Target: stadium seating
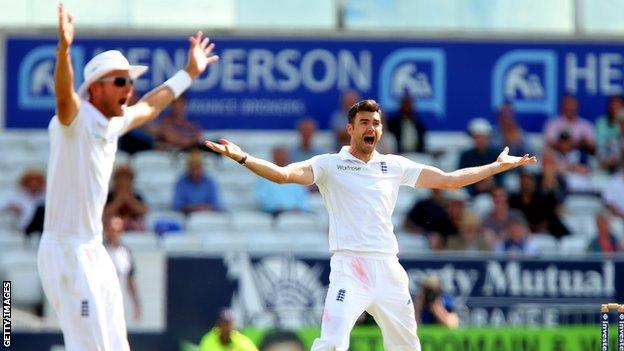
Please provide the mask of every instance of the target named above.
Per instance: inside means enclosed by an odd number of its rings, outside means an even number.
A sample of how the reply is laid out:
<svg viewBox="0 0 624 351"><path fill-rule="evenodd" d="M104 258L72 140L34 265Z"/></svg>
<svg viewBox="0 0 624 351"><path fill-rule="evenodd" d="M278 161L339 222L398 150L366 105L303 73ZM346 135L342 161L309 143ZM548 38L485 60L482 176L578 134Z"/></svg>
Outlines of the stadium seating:
<svg viewBox="0 0 624 351"><path fill-rule="evenodd" d="M586 252L588 247L589 241L587 237L582 235L572 235L568 236L565 236L560 239L560 248L562 253L569 254L582 254Z"/></svg>
<svg viewBox="0 0 624 351"><path fill-rule="evenodd" d="M538 254L542 255L557 254L559 253L559 243L557 239L551 235L547 233L535 233L531 235L530 239L535 245L537 249Z"/></svg>
<svg viewBox="0 0 624 351"><path fill-rule="evenodd" d="M308 213L290 212L286 212L280 214L275 221L275 230L287 233L291 232L294 233L319 230L320 228L319 224L318 219L315 215Z"/></svg>
<svg viewBox="0 0 624 351"><path fill-rule="evenodd" d="M145 232L137 232L129 231L122 234L121 239L123 244L133 251L138 250L156 250L159 246L159 242L157 237L155 233L149 231Z"/></svg>
<svg viewBox="0 0 624 351"><path fill-rule="evenodd" d="M186 224L187 230L193 232L202 232L225 231L229 230L230 226L230 219L228 214L220 212L201 211L189 214Z"/></svg>

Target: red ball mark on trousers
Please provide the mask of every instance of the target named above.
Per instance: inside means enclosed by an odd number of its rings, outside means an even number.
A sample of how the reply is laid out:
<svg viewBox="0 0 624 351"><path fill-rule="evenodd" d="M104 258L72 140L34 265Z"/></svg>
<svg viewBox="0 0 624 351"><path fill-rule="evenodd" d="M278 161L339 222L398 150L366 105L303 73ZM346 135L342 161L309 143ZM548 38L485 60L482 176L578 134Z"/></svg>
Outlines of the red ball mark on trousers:
<svg viewBox="0 0 624 351"><path fill-rule="evenodd" d="M351 263L356 277L362 284L366 286L370 286L370 283L364 263L360 258L356 258Z"/></svg>

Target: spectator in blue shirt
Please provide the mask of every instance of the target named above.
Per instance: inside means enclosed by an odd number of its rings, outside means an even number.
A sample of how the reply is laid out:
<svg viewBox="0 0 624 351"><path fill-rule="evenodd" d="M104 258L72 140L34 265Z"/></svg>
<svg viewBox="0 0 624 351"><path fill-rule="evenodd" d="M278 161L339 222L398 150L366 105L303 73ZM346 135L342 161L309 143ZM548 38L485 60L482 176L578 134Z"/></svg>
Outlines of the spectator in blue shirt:
<svg viewBox="0 0 624 351"><path fill-rule="evenodd" d="M309 197L307 188L299 184L278 184L260 177L256 182L255 190L256 196L259 206L262 211L277 215L282 212L289 211L309 211ZM278 147L273 150L273 155L274 163L279 166L287 166L290 162L289 154L286 148Z"/></svg>
<svg viewBox="0 0 624 351"><path fill-rule="evenodd" d="M186 214L198 211L220 211L221 207L219 202L217 185L213 178L204 174L203 161L199 152L192 152L189 155L187 172L178 180L175 189L173 205L174 210L180 211Z"/></svg>

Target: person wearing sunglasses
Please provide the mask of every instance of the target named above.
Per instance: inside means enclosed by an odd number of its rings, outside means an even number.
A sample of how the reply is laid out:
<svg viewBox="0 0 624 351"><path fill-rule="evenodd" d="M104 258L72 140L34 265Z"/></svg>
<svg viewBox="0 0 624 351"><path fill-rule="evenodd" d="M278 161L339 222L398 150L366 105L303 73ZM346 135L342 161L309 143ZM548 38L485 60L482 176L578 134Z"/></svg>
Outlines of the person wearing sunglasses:
<svg viewBox="0 0 624 351"><path fill-rule="evenodd" d="M44 292L58 315L67 351L97 350L104 351L129 351L120 286L115 268L103 245L102 217L119 137L126 132L155 118L172 100L181 95L208 66L219 59L211 53L215 46L200 32L190 38L187 65L164 83L143 96L135 105L127 106L133 91L132 82L147 70L146 66L131 65L121 52L114 50L106 51L92 58L84 67L84 81L78 90L74 91L74 73L71 61L71 49L74 38L74 26L72 17L60 3L58 8L59 36L54 75L56 99L56 113L49 122L50 150L47 174L48 186L44 227L38 253L38 266Z"/></svg>

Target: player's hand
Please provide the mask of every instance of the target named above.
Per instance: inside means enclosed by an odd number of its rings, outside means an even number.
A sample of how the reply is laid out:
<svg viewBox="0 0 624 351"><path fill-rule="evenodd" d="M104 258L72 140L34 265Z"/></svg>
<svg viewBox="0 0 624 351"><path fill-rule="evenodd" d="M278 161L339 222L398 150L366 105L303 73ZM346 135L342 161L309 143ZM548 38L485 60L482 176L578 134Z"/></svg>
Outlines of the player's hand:
<svg viewBox="0 0 624 351"><path fill-rule="evenodd" d="M74 37L74 31L73 16L66 11L64 7L63 3L59 3L58 8L59 34L59 50L68 50L71 45L72 45Z"/></svg>
<svg viewBox="0 0 624 351"><path fill-rule="evenodd" d="M499 155L496 162L505 170L512 169L521 166L530 164L534 164L538 161L535 156L531 156L528 154L523 155L522 157L514 156L509 155L509 148L505 147L503 151Z"/></svg>
<svg viewBox="0 0 624 351"><path fill-rule="evenodd" d="M209 65L219 60L219 56L211 54L215 46L214 43L210 43L209 38L203 36L203 32L198 31L195 36L189 37L189 41L190 45L188 55L188 62L185 69L192 78L194 79L203 73Z"/></svg>
<svg viewBox="0 0 624 351"><path fill-rule="evenodd" d="M220 139L218 144L211 141L205 141L205 145L213 151L228 157L238 162L246 155L239 146L235 144L230 142L226 139Z"/></svg>

